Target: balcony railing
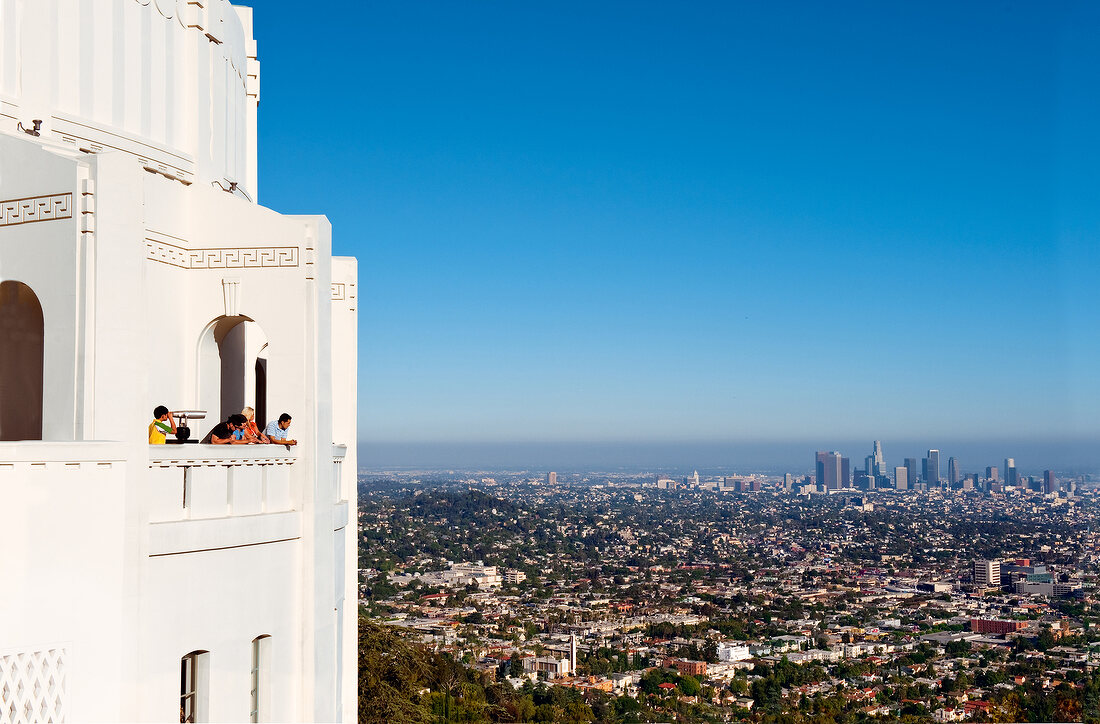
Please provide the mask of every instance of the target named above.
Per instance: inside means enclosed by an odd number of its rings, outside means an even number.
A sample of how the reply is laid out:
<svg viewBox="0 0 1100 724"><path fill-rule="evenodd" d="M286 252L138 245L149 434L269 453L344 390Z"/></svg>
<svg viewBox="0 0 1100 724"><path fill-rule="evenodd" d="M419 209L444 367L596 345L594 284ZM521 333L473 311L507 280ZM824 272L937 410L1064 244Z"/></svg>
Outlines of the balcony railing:
<svg viewBox="0 0 1100 724"><path fill-rule="evenodd" d="M175 521L211 519L292 511L293 507L290 470L297 458L296 451L275 445L237 446L180 445L150 446L148 520L153 523Z"/></svg>

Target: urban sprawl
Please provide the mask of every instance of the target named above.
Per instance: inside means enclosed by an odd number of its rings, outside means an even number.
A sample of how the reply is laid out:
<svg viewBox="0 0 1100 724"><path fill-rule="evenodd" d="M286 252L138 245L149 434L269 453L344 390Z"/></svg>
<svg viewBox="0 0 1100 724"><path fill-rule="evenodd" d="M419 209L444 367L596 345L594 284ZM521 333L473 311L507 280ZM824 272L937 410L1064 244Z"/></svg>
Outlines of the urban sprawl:
<svg viewBox="0 0 1100 724"><path fill-rule="evenodd" d="M1100 556L1099 477L1077 474L1021 475L1011 458L976 473L962 473L954 457L941 478L939 450L888 469L878 442L856 471L839 452L817 452L811 474L734 475L531 472L372 473L360 475L360 605L365 622L461 667L472 688L456 690L426 675L421 704L445 721L463 710L466 721L893 721L1082 721L1100 716L1100 601L1097 590Z"/></svg>

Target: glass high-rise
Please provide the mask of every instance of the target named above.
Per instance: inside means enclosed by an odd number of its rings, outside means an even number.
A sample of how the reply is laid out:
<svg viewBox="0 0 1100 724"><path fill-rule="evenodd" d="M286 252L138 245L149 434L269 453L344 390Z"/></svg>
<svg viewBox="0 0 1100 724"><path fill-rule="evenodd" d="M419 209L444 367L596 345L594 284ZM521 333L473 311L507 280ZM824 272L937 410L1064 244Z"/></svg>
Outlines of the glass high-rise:
<svg viewBox="0 0 1100 724"><path fill-rule="evenodd" d="M930 485L938 485L941 479L940 474L940 451L937 449L929 449L927 458L928 462L927 481Z"/></svg>

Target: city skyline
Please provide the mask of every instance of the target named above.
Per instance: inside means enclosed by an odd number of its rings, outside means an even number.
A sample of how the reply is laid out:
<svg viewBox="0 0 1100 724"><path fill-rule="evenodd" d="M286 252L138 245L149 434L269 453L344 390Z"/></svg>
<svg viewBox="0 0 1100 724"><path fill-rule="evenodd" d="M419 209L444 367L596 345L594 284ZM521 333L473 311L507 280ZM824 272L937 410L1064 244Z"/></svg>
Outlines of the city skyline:
<svg viewBox="0 0 1100 724"><path fill-rule="evenodd" d="M1080 2L1051 8L936 4L908 8L859 3L773 7L708 4L672 9L659 4L423 5L333 3L313 16L273 0L256 19L260 46L296 45L296 52L268 52L260 121L260 202L290 211L328 208L335 252L357 255L361 263L360 429L366 452L395 458L418 444L428 458L455 448L602 443L612 446L677 441L706 445L873 438L1000 441L1073 439L1097 448L1100 338L1090 310L1100 307L1095 168L1100 151L1093 129L1100 55L1091 38L1100 10ZM329 128L346 128L337 161Z"/></svg>
<svg viewBox="0 0 1100 724"><path fill-rule="evenodd" d="M652 441L607 443L579 442L432 443L400 445L365 445L360 448L362 470L412 469L517 470L572 472L617 470L666 472L673 475L690 474L694 469L711 476L744 473L815 475L814 451L837 452L849 462L849 475L857 473L863 451L871 447L868 441L846 440L827 445L801 440L778 442L749 441L745 442ZM1067 475L1097 475L1100 471L1093 448L1087 441L1071 440L1037 442L1022 440L995 442L958 440L941 443L941 450L955 460L962 476L977 474L981 478L993 477L1005 482L1005 460L1021 460L1016 470L1021 479L1040 477L1048 469ZM884 473L893 481L896 467L908 468L908 486L923 481L922 461L927 452L926 443L911 440L883 441ZM949 482L941 470L941 484ZM1016 457L1005 457L1006 450L1015 453Z"/></svg>

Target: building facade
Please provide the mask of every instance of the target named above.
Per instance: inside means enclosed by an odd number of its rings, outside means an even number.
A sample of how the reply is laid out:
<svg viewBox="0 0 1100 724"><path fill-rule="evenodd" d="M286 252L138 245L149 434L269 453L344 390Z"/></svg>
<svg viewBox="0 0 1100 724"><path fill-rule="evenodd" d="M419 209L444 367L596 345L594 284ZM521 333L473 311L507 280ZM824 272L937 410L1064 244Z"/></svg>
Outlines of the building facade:
<svg viewBox="0 0 1100 724"><path fill-rule="evenodd" d="M907 480L911 488L921 479L918 477L917 458L905 458L905 466L907 470Z"/></svg>
<svg viewBox="0 0 1100 724"><path fill-rule="evenodd" d="M972 579L975 585L981 587L999 587L1001 584L1001 565L999 561L991 560L978 560L973 565Z"/></svg>
<svg viewBox="0 0 1100 724"><path fill-rule="evenodd" d="M894 480L895 488L899 490L907 490L909 487L908 468L906 467L898 466L894 468Z"/></svg>
<svg viewBox="0 0 1100 724"><path fill-rule="evenodd" d="M940 451L936 449L930 449L926 459L927 463L927 467L925 475L925 482L933 486L940 484L941 479Z"/></svg>
<svg viewBox="0 0 1100 724"><path fill-rule="evenodd" d="M250 10L219 0L0 0L0 552L0 577L8 594L0 598L0 721L350 721L356 718L355 474L357 262L331 255L331 228L324 216L285 216L258 204L256 130L260 75ZM261 425L287 411L296 445L150 445L147 429L156 405L189 412L192 441L229 414L252 406Z"/></svg>
<svg viewBox="0 0 1100 724"><path fill-rule="evenodd" d="M948 461L948 483L953 486L958 485L961 480L961 474L957 458L951 456Z"/></svg>

